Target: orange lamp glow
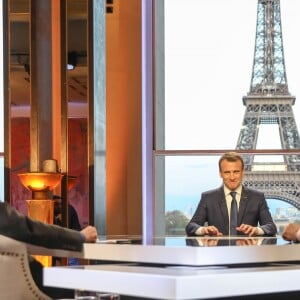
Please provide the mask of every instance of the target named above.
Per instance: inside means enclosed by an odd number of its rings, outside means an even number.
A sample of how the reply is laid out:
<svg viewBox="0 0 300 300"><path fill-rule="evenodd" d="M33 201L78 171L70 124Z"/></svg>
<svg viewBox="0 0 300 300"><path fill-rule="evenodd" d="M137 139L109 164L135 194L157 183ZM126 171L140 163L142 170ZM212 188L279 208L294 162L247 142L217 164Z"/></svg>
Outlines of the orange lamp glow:
<svg viewBox="0 0 300 300"><path fill-rule="evenodd" d="M35 172L27 172L29 173L24 173L18 174L18 175L23 186L32 191L33 195L33 199L47 199L48 197L48 191L50 191L54 189L61 181L63 175L59 173Z"/></svg>
<svg viewBox="0 0 300 300"><path fill-rule="evenodd" d="M34 172L28 172L30 173L26 173L18 174L18 175L23 185L30 190L37 191L39 191L47 189L51 190L55 188L60 182L63 175L59 173Z"/></svg>

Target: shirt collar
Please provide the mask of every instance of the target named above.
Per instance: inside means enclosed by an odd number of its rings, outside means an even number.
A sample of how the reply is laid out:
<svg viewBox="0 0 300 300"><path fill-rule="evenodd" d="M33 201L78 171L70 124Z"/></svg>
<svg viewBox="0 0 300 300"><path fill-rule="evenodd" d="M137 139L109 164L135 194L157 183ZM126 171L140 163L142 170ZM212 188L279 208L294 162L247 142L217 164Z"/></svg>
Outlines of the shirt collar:
<svg viewBox="0 0 300 300"><path fill-rule="evenodd" d="M233 191L237 192L238 195L241 195L242 189L242 185L241 185ZM231 191L232 190L228 189L224 184L224 191L225 195L229 195Z"/></svg>

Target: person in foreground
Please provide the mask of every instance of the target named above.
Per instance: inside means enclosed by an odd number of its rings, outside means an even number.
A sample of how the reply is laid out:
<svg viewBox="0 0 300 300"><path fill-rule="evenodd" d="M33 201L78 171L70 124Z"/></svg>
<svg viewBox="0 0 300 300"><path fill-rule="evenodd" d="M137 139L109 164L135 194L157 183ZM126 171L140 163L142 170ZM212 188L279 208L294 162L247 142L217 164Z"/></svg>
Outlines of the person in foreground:
<svg viewBox="0 0 300 300"><path fill-rule="evenodd" d="M187 236L208 235L212 236L233 235L262 236L272 236L277 233L277 229L269 211L265 197L263 193L259 191L245 187L242 183L244 172L244 162L242 158L238 153L232 152L227 152L219 159L219 174L223 181L223 183L221 187L202 193L200 201L196 210L192 218L185 228ZM231 212L231 201L235 198L237 204L237 208L235 212L236 217L232 219L234 212Z"/></svg>
<svg viewBox="0 0 300 300"><path fill-rule="evenodd" d="M282 236L284 240L296 242L300 242L300 224L296 223L289 223L284 229L282 233Z"/></svg>
<svg viewBox="0 0 300 300"><path fill-rule="evenodd" d="M0 234L14 239L20 241L43 247L77 251L81 251L83 243L92 243L97 241L97 231L95 227L89 225L80 231L65 228L55 225L46 224L32 219L20 213L6 202L0 202ZM42 291L53 299L69 297L73 297L74 292L72 290L68 290L46 287L43 286L43 266L31 256L29 258L29 264L32 276L37 285Z"/></svg>

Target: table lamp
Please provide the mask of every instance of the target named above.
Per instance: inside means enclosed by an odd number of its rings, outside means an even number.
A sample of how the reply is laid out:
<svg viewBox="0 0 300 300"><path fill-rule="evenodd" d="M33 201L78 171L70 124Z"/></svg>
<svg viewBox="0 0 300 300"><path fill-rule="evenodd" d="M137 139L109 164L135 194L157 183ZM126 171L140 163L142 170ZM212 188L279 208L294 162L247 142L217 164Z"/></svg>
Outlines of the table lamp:
<svg viewBox="0 0 300 300"><path fill-rule="evenodd" d="M52 190L60 183L63 176L62 174L57 172L57 162L54 160L49 160L43 162L43 172L30 172L18 174L18 175L23 186L28 189L32 192L32 199L27 200L28 210L28 216L33 219L49 224L53 224L54 212L54 203L52 195ZM51 257L35 257L45 266L51 265ZM50 165L54 165L53 161L55 162L55 169L54 167L48 168L49 161L50 161Z"/></svg>

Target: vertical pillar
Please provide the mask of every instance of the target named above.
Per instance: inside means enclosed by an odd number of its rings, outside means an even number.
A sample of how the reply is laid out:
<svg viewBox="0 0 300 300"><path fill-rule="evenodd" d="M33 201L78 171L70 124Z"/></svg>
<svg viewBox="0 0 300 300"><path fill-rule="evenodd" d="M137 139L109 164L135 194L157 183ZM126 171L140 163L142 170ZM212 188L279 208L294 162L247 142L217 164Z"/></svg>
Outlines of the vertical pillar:
<svg viewBox="0 0 300 300"><path fill-rule="evenodd" d="M67 82L67 73L66 69L67 61L67 1L65 0L58 1L52 0L53 40L53 61L54 59L53 68L53 74L52 78L53 84L53 110L55 114L52 119L53 123L54 139L55 144L53 148L54 157L58 157L58 162L61 169L61 173L65 175L62 180L61 187L61 195L62 199L66 199L66 201L62 201L62 220L64 227L69 227L68 214L68 190L67 186L68 160L68 107L67 84L61 84Z"/></svg>
<svg viewBox="0 0 300 300"><path fill-rule="evenodd" d="M88 135L88 155L90 196L89 209L90 223L95 225L100 235L106 235L106 48L105 50L106 43L105 0L94 0L88 2L88 31L90 35L88 42L89 89L88 106L89 104Z"/></svg>
<svg viewBox="0 0 300 300"><path fill-rule="evenodd" d="M154 217L153 213L154 209L153 192L152 188L153 184L153 176L152 172L153 168L152 154L154 149L153 146L153 101L154 94L153 93L153 30L153 7L157 7L153 3L153 1L143 0L142 3L142 68L142 127L142 195L143 206L142 215L143 224L142 228L143 236L143 240L146 241L152 240L153 236L153 229L156 224L153 221ZM165 203L161 202L160 208Z"/></svg>
<svg viewBox="0 0 300 300"><path fill-rule="evenodd" d="M66 119L65 115L62 116L62 111L66 112L62 109L61 105L62 101L62 76L65 75L66 71L61 69L61 68L63 57L62 53L67 53L62 51L62 47L64 44L65 40L61 39L61 35L65 34L61 27L61 9L60 5L66 1L52 1L51 29L52 31L51 39L52 49L52 72L51 76L52 88L52 121L52 130L53 140L52 147L53 157L57 159L58 163L58 167L62 165L61 156L61 150L62 142L61 137L65 136L62 132L62 120Z"/></svg>
<svg viewBox="0 0 300 300"><path fill-rule="evenodd" d="M53 135L52 122L52 51L51 8L51 0L31 0L30 44L30 60L31 64L30 73L31 100L30 145L30 171L40 172L42 161L52 158L52 139Z"/></svg>
<svg viewBox="0 0 300 300"><path fill-rule="evenodd" d="M60 70L61 63L60 59L61 55L60 34L60 1L46 0L31 0L30 41L30 66L31 108L30 143L31 147L30 152L30 171L38 172L41 171L42 162L47 159L56 158L60 164L61 132L61 68Z"/></svg>
<svg viewBox="0 0 300 300"><path fill-rule="evenodd" d="M142 0L126 0L124 1L114 1L113 12L106 15L106 63L106 86L107 90L106 113L106 175L107 179L106 186L106 199L107 235L119 234L140 235L142 231L142 101L142 81L141 44L142 31L141 26L141 21ZM152 150L152 143L146 145ZM111 216L119 216L117 221ZM147 118L152 118L147 114Z"/></svg>
<svg viewBox="0 0 300 300"><path fill-rule="evenodd" d="M165 76L165 72L164 68L165 64L164 57L165 50L164 40L165 42L164 31L165 33L164 24L165 24L164 17L164 1L155 1L154 8L154 16L153 35L155 38L155 54L153 62L154 67L152 76L156 80L152 83L148 82L148 90L154 85L155 89L153 89L154 94L153 98L155 102L154 107L155 122L154 126L155 130L154 134L155 138L153 142L154 150L165 150L165 97L164 99L165 92L164 88L165 84L164 80ZM151 203L152 195L153 197L153 207L151 219L148 219L147 233L152 227L154 236L163 236L165 233L165 161L166 157L162 156L155 156L154 166L155 174L151 174L151 178L155 178L154 185L153 195L146 194L147 204ZM152 35L148 35L148 42L152 43ZM152 26L152 22L150 19L148 25ZM151 99L146 99L148 104ZM150 167L147 171L151 172ZM149 63L151 62L151 58L149 58ZM152 127L149 123L148 126ZM149 45L148 48L152 48ZM147 187L152 186L152 184Z"/></svg>

